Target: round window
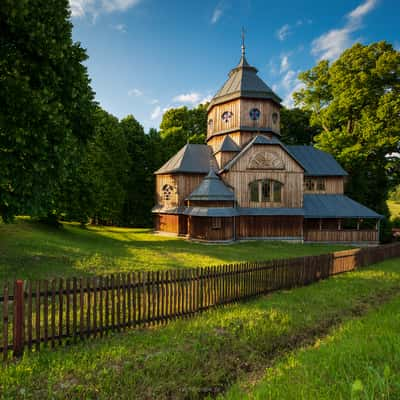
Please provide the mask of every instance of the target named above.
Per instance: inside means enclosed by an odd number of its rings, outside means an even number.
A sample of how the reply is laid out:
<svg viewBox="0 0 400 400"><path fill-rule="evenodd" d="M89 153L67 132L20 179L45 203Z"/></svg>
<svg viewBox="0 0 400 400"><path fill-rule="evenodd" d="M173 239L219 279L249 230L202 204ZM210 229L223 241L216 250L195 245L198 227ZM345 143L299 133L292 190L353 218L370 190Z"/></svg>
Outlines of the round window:
<svg viewBox="0 0 400 400"><path fill-rule="evenodd" d="M222 115L221 117L224 122L227 123L228 123L231 118L233 114L231 111L225 111Z"/></svg>
<svg viewBox="0 0 400 400"><path fill-rule="evenodd" d="M260 118L260 114L261 114L259 109L255 108L254 108L250 110L249 115L251 119L251 120L255 121L259 119Z"/></svg>

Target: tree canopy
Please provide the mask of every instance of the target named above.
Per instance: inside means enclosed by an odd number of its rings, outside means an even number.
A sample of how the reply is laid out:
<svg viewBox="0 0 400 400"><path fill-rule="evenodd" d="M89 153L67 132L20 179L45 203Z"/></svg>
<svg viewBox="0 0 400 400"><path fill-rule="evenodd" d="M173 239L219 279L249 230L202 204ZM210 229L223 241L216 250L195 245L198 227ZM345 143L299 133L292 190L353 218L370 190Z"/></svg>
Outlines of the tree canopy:
<svg viewBox="0 0 400 400"><path fill-rule="evenodd" d="M347 50L335 61L331 63L325 60L321 61L313 68L300 74L299 78L304 84L304 88L294 94L296 104L310 114L311 126L320 127L321 132L314 138L316 146L333 154L350 174L347 191L352 197L379 212L387 214L386 200L390 189L398 183L399 158L392 156L399 150L400 130L400 53L393 48L391 44L383 42L368 45L356 44Z"/></svg>

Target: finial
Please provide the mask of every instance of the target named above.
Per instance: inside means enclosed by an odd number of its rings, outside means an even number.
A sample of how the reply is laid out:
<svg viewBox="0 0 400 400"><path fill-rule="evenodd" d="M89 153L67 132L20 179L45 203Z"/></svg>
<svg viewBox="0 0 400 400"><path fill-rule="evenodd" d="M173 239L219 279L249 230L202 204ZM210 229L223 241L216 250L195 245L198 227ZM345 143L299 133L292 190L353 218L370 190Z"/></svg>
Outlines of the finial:
<svg viewBox="0 0 400 400"><path fill-rule="evenodd" d="M245 54L245 30L243 26L242 29L241 35L242 39L242 44L241 48L242 52L242 56L246 55Z"/></svg>

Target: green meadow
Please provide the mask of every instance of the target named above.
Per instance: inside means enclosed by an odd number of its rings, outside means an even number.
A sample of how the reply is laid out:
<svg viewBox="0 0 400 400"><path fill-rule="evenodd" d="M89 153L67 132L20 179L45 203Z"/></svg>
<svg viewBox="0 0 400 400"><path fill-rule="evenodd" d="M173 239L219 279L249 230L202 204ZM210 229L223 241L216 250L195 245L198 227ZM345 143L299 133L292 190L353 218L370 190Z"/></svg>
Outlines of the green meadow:
<svg viewBox="0 0 400 400"><path fill-rule="evenodd" d="M180 238L156 235L149 229L134 229L111 227L97 227L89 226L83 230L78 224L64 223L62 228L54 228L31 221L25 218L18 218L14 224L0 224L0 280L20 278L25 279L42 279L56 277L85 276L93 274L97 275L138 270L155 270L188 268L246 261L293 257L307 255L319 254L349 248L341 245L320 245L254 241L234 244L209 245L189 242Z"/></svg>

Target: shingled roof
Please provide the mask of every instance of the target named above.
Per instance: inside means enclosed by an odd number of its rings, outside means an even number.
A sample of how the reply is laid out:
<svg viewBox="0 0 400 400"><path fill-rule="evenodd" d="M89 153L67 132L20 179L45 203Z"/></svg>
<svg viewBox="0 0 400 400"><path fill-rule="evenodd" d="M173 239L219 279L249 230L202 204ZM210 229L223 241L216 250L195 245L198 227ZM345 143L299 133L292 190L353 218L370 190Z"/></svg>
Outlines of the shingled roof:
<svg viewBox="0 0 400 400"><path fill-rule="evenodd" d="M154 174L179 173L208 173L211 165L216 167L217 165L216 161L212 153L212 148L204 144L187 144L182 148L169 160L159 169Z"/></svg>
<svg viewBox="0 0 400 400"><path fill-rule="evenodd" d="M241 151L239 146L235 143L231 137L227 135L223 140L220 146L215 153L220 152L239 152Z"/></svg>
<svg viewBox="0 0 400 400"><path fill-rule="evenodd" d="M305 218L383 218L381 215L348 197L344 195L336 194L304 194L304 214Z"/></svg>
<svg viewBox="0 0 400 400"><path fill-rule="evenodd" d="M247 62L244 54L242 54L241 60L237 66L230 71L228 79L210 102L208 109L216 105L238 97L253 98L271 99L280 104L281 100L272 90L257 74L258 70Z"/></svg>
<svg viewBox="0 0 400 400"><path fill-rule="evenodd" d="M203 180L197 188L188 196L188 200L220 201L234 201L234 194L232 190L226 186L222 180L217 176L213 169L210 169L209 173Z"/></svg>
<svg viewBox="0 0 400 400"><path fill-rule="evenodd" d="M322 151L312 146L298 145L288 145L287 148L291 153L305 168L305 175L312 176L344 176L348 175L347 173L340 165L331 154Z"/></svg>

